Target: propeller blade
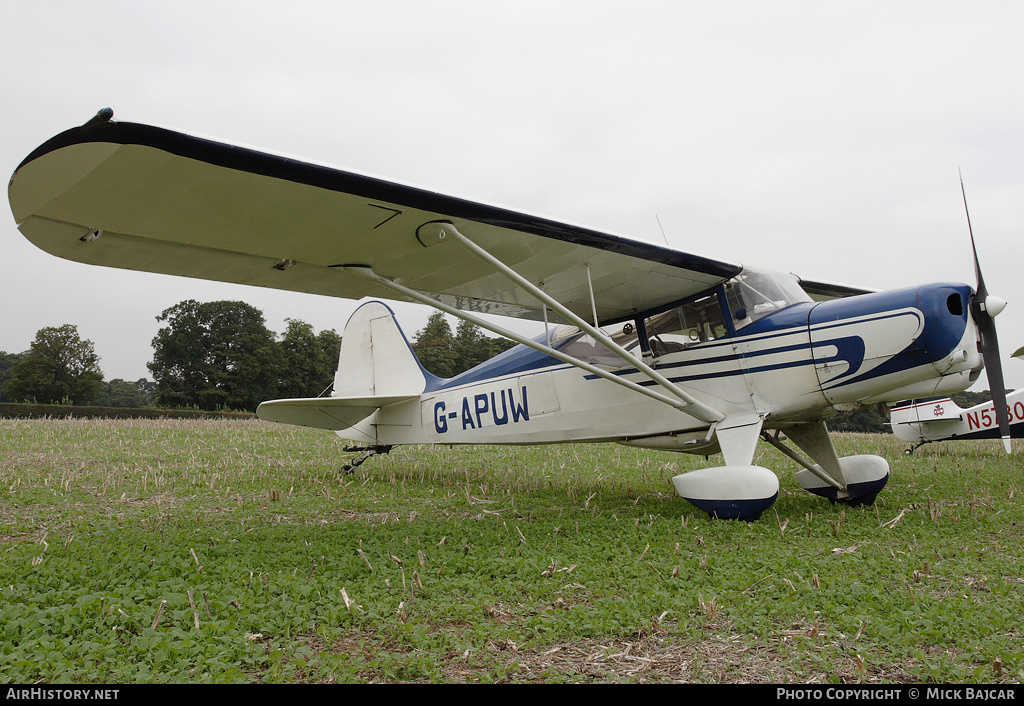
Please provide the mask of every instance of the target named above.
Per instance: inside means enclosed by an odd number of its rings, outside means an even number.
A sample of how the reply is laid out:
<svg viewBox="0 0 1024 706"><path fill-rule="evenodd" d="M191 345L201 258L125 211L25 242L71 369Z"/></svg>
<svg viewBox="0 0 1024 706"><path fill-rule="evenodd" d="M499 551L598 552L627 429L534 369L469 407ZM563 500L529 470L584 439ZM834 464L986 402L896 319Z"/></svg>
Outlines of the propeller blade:
<svg viewBox="0 0 1024 706"><path fill-rule="evenodd" d="M988 294L981 271L971 224L963 180L961 173L960 178L961 188L971 243L977 284L976 293L976 299L983 301L987 298Z"/></svg>
<svg viewBox="0 0 1024 706"><path fill-rule="evenodd" d="M961 187L971 241L977 284L976 293L971 304L971 313L979 332L981 353L983 358L995 412L1004 447L1007 453L1011 451L1009 414L1006 402L1006 395L993 312L989 311L988 303L989 295L983 279L970 220L963 180L961 175Z"/></svg>
<svg viewBox="0 0 1024 706"><path fill-rule="evenodd" d="M981 316L975 315L975 320L978 326L981 339L981 350L989 383L991 395L1004 447L1008 454L1011 450L1009 415L1006 400L1006 395L1002 369L999 357L997 336L994 321L984 311Z"/></svg>

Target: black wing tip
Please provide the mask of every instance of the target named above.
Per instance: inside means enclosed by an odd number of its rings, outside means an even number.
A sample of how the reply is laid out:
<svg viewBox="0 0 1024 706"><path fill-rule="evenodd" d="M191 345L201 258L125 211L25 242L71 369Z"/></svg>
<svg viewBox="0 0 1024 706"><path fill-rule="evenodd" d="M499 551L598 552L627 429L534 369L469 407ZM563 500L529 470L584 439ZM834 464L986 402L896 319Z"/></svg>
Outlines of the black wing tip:
<svg viewBox="0 0 1024 706"><path fill-rule="evenodd" d="M18 166L15 170L15 174L23 167L29 163L53 151L69 145L97 140L95 129L100 129L103 135L117 124L113 119L114 112L111 108L107 107L101 109L91 118L80 126L71 128L51 138L31 152Z"/></svg>

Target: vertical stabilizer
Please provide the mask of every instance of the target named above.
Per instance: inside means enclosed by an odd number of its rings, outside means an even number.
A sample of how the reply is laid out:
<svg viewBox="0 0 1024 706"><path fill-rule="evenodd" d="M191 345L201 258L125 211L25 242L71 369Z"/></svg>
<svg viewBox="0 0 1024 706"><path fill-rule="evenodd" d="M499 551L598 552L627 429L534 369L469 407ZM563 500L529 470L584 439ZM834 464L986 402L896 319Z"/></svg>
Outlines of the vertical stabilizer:
<svg viewBox="0 0 1024 706"><path fill-rule="evenodd" d="M384 304L375 301L362 305L350 318L344 331L339 360L339 368L335 375L334 391L331 397L284 399L265 402L257 408L257 415L263 420L333 430L345 438L376 447L388 445L380 439L378 421L381 409L413 403L418 411L418 400L425 388L428 374L423 370L394 318L393 312Z"/></svg>
<svg viewBox="0 0 1024 706"><path fill-rule="evenodd" d="M425 391L426 375L395 319L393 311L380 301L371 301L361 306L353 313L344 330L338 369L335 376L333 397L380 397L418 395Z"/></svg>

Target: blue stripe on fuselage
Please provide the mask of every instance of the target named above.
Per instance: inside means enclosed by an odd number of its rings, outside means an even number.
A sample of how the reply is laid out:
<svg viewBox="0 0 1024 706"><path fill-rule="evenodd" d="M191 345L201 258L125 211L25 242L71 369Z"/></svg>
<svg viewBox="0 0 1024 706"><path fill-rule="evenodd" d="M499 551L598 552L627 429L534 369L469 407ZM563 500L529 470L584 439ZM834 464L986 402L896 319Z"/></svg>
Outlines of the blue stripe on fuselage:
<svg viewBox="0 0 1024 706"><path fill-rule="evenodd" d="M772 340L808 331L808 327L821 331L846 325L853 319L875 321L894 316L894 310L917 309L924 314L923 332L917 339L884 363L858 375L865 353L864 341L854 334L831 339L816 338L815 347L835 347L837 354L817 362L847 362L850 369L829 384L830 388L840 387L938 361L948 355L962 339L968 319L967 307L972 291L968 285L941 283L821 302L795 304L766 316L735 333L688 348L692 359L659 364L658 368L670 381L681 383L697 380L728 377L747 373L760 373L814 364L812 356L799 354L811 347L810 339L794 344L772 345ZM448 379L428 378L426 392L455 388L512 375L571 366L527 346L519 345L457 376ZM749 362L745 371L738 368L723 371L686 374L686 369L737 360L735 344L748 345L742 356ZM963 301L962 314L952 314L946 300L955 293ZM790 353L795 355L788 361L759 365L756 359ZM639 373L635 366L612 371L613 375L629 375ZM543 343L546 335L541 334L532 340ZM656 385L655 381L643 380L640 385ZM600 377L588 373L584 379L593 380ZM760 343L766 348L750 350Z"/></svg>
<svg viewBox="0 0 1024 706"><path fill-rule="evenodd" d="M935 363L952 353L963 338L968 320L968 305L972 291L968 285L941 283L823 302L815 306L809 318L809 326L816 331L842 325L850 320L874 314L894 316L898 310L917 309L923 316L922 332L903 349L882 363L858 375L853 368L830 382L827 387L831 389ZM960 314L950 309L949 299L955 295L960 301ZM815 343L816 347L835 345L832 341L820 340ZM839 354L838 359L848 359L847 355Z"/></svg>
<svg viewBox="0 0 1024 706"><path fill-rule="evenodd" d="M553 367L570 366L528 346L520 344L454 377L445 379L439 378L428 379L425 392L433 392L491 380L503 377L525 373ZM547 335L543 333L531 339L543 344Z"/></svg>

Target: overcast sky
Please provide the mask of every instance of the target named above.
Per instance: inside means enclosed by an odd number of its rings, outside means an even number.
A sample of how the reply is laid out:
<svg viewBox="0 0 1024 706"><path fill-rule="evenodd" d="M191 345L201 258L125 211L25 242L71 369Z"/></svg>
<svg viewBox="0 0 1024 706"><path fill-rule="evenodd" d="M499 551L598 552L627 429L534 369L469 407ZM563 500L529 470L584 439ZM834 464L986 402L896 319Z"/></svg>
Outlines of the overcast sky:
<svg viewBox="0 0 1024 706"><path fill-rule="evenodd" d="M958 175L962 169L981 263L989 290L1010 302L997 321L1008 386L1024 386L1024 362L1008 358L1024 341L1024 41L1024 2L631 2L390 2L120 1L90 2L5 3L0 13L1 165L9 176L24 157L46 139L110 106L119 120L156 124L371 174L648 241L669 243L673 248L818 279L881 289L945 280L975 282ZM35 248L19 234L9 209L0 230L1 351L26 351L40 327L72 323L95 344L106 379L148 377L157 314L183 300L242 299L264 311L272 331L283 332L288 317L341 331L356 302L81 265L60 260ZM394 307L408 336L422 327L430 310L406 304Z"/></svg>

